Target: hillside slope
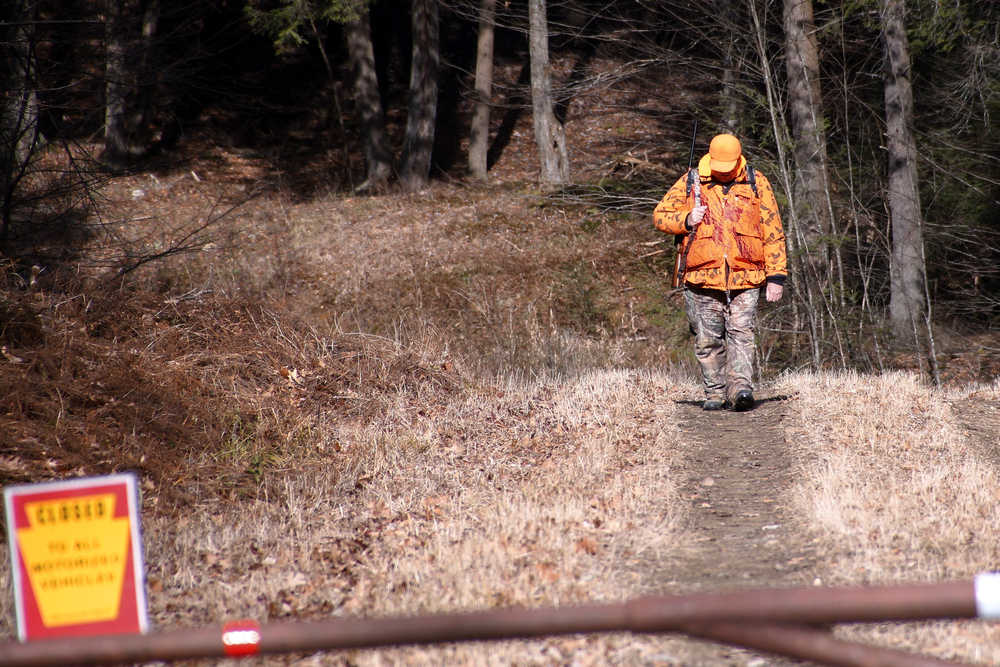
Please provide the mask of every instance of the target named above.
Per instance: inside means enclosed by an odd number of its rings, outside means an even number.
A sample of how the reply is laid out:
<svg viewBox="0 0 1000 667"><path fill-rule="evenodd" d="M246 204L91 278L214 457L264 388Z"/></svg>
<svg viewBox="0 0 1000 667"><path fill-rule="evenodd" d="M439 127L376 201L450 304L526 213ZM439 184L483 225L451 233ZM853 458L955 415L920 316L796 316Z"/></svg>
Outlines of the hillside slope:
<svg viewBox="0 0 1000 667"><path fill-rule="evenodd" d="M608 185L545 198L533 187L533 150L525 120L488 187L442 181L420 194L358 197L283 189L280 168L263 156L192 142L187 163L114 179L105 190L105 220L127 220L83 250L78 263L38 274L7 268L0 306L0 484L127 470L141 474L150 606L156 628L182 627L241 616L278 620L616 600L653 591L715 590L748 586L921 580L968 576L997 563L998 383L965 380L993 375L988 357L957 356L948 386L934 389L914 373L813 373L770 367L760 382L760 407L748 413L703 413L679 300L665 288L671 256L643 213L597 205L586 198L653 177L662 178L684 158L666 149L665 129L645 125L643 92L623 90L593 92L605 106L568 126L583 181ZM313 664L385 663L775 664L751 653L672 638L611 636L316 656ZM863 628L864 639L982 663L999 662L997 629L978 623ZM121 278L102 273L102 262L123 248L140 256L164 255ZM14 635L10 598L2 598L3 637ZM629 201L655 203L656 193L636 187ZM192 247L172 254L179 238ZM781 336L765 331L763 346Z"/></svg>

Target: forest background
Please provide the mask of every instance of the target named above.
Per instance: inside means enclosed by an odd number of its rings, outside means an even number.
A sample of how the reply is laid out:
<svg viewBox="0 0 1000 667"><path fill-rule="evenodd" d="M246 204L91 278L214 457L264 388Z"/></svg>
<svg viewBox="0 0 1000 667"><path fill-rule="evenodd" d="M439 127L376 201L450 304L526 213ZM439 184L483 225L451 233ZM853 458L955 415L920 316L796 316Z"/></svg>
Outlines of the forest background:
<svg viewBox="0 0 1000 667"><path fill-rule="evenodd" d="M530 110L540 166L535 176L550 200L628 216L644 216L684 166L694 122L700 121L698 154L715 131L736 132L755 165L777 182L791 250L790 299L764 323L766 355L788 366L886 368L898 363L899 350L939 382L943 353L995 327L998 310L998 143L990 121L997 111L997 8L992 4L927 2L597 3L423 2L408 12L396 3L307 2L165 4L126 2L16 2L6 8L0 247L19 272L33 265L50 274L83 244L128 223L86 220L97 190L113 174L154 169L179 156L194 136L270 159L284 182L254 183L254 192L288 183L301 197L321 192L417 191L433 179L484 179L503 156L518 116ZM604 112L571 106L586 90L641 87L658 101L632 109L637 127L606 128L619 134L597 164L565 138L564 123ZM124 274L165 252L120 246L104 259L106 267ZM167 251L189 249L191 238L182 232Z"/></svg>
<svg viewBox="0 0 1000 667"><path fill-rule="evenodd" d="M898 462L917 445L906 425L946 399L920 383L962 389L966 423L991 425L976 383L995 381L1000 363L997 327L1000 247L1000 138L994 130L1000 79L1000 5L962 1L540 2L160 2L153 0L17 2L1 9L4 90L0 144L2 288L0 302L0 483L133 469L142 474L145 517L190 516L190 541L174 545L197 574L154 563L150 581L161 621L204 620L189 598L207 571L235 576L242 565L202 539L215 521L190 508L255 503L301 518L303 556L319 563L343 563L343 599L299 602L300 572L265 605L272 617L397 610L369 582L390 536L403 551L425 537L394 533L400 501L379 484L419 487L451 472L455 459L438 441L494 440L505 447L466 453L456 477L521 482L531 469L578 437L604 428L598 399L628 392L688 395L695 368L680 300L669 288L674 243L651 229L651 209L687 165L696 120L696 158L718 130L737 133L751 162L776 184L792 260L785 300L760 311L759 378L814 401L858 400L824 407L833 430L857 439L864 430L837 418L885 416L872 439L909 433L890 453ZM922 527L920 558L867 570L866 581L916 571L926 578L963 572L990 559L962 546L982 527L928 513L957 532L945 547L926 536L944 530ZM307 543L308 509L350 501L351 527ZM624 481L667 486L667 454L623 455ZM613 417L661 445L670 433L634 422L649 405L630 393ZM437 487L411 501L430 525L457 508ZM234 515L221 543L237 552L255 539ZM581 560L606 545L588 532L565 544ZM558 569L545 559L526 581L560 589ZM900 549L897 538L844 521L844 531ZM920 425L920 434L958 436L953 415ZM506 585L496 585L490 605L511 603ZM962 567L939 555L957 550L972 554ZM851 470L878 469L874 450ZM656 545L672 532L629 536ZM938 449L913 468L939 467ZM836 373L885 373L885 381ZM448 604L483 602L471 592ZM871 553L840 536L853 555ZM642 372L676 371L669 381ZM904 505L900 517L924 512Z"/></svg>

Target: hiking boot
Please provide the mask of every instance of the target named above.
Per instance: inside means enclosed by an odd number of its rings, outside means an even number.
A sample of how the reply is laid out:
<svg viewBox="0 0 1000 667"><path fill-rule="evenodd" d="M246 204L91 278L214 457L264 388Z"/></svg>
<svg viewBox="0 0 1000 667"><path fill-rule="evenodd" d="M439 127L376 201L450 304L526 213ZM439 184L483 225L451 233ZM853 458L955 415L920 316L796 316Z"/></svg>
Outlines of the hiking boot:
<svg viewBox="0 0 1000 667"><path fill-rule="evenodd" d="M744 411L750 409L754 404L754 400L752 392L746 389L738 392L733 400L733 409L736 411Z"/></svg>
<svg viewBox="0 0 1000 667"><path fill-rule="evenodd" d="M727 403L723 399L719 398L709 398L704 401L702 405L702 409L708 411L714 411L723 409Z"/></svg>

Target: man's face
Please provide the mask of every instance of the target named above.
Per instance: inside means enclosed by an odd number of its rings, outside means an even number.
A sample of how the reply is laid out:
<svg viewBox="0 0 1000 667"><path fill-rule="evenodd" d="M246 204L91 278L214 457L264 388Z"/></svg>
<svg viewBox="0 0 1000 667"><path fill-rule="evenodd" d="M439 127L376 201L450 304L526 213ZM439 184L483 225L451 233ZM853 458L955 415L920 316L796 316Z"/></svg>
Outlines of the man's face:
<svg viewBox="0 0 1000 667"><path fill-rule="evenodd" d="M739 165L737 164L731 171L723 173L712 170L712 176L713 180L723 183L727 183L733 181L736 177L739 170Z"/></svg>

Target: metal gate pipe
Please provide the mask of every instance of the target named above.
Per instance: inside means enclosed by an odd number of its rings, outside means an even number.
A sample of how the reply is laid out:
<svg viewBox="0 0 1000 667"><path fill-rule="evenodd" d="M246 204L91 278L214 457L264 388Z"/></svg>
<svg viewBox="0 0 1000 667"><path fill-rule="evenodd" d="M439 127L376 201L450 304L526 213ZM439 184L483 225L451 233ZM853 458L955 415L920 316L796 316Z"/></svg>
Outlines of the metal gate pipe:
<svg viewBox="0 0 1000 667"><path fill-rule="evenodd" d="M626 604L610 604L555 608L519 609L515 608L483 612L372 619L349 619L301 624L284 624L269 627L262 635L261 652L321 649L333 642L339 648L362 648L374 646L422 644L441 642L528 638L579 633L628 631Z"/></svg>
<svg viewBox="0 0 1000 667"><path fill-rule="evenodd" d="M781 625L744 624L729 623L685 627L684 632L689 636L812 662L835 667L956 667L959 663L930 657L890 648L867 645L836 638L828 631L813 628Z"/></svg>
<svg viewBox="0 0 1000 667"><path fill-rule="evenodd" d="M282 623L259 626L251 622L234 630L232 626L173 631L146 635L119 635L0 644L0 662L9 667L136 662L384 646L514 638L533 638L550 635L628 631L644 633L702 631L714 625L717 629L747 624L758 626L792 625L796 626L844 623L1000 616L1000 575L979 575L991 577L984 588L971 581L950 583L856 588L794 588L644 597L618 604L504 610L371 619L347 618L305 623Z"/></svg>
<svg viewBox="0 0 1000 667"><path fill-rule="evenodd" d="M865 622L915 620L933 618L975 618L978 614L975 589L973 581L874 587L822 588L795 588L697 594L682 596L654 596L636 599L628 603L631 629L657 631L663 628L698 622L737 620L804 625L818 625L849 622Z"/></svg>

